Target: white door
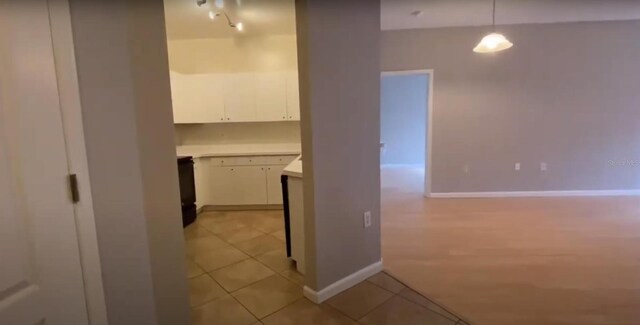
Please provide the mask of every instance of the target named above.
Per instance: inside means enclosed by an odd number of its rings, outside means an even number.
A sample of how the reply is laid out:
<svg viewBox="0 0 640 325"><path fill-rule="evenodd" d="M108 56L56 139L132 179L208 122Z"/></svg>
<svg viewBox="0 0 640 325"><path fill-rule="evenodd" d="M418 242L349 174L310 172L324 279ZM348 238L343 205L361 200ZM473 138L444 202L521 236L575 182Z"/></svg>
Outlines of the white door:
<svg viewBox="0 0 640 325"><path fill-rule="evenodd" d="M288 114L287 119L290 120L300 120L300 105L299 88L298 71L288 72L286 76L286 86L287 106L287 110Z"/></svg>
<svg viewBox="0 0 640 325"><path fill-rule="evenodd" d="M54 62L47 0L22 0L18 1L0 1L0 324L21 325L45 324L49 325L88 324L74 212L67 183L68 168Z"/></svg>
<svg viewBox="0 0 640 325"><path fill-rule="evenodd" d="M260 73L256 74L256 102L257 120L262 121L282 121L288 119L287 110L286 83L285 75L282 73L273 72L275 73Z"/></svg>
<svg viewBox="0 0 640 325"><path fill-rule="evenodd" d="M228 74L224 77L225 89L225 110L226 120L229 122L254 121L256 120L255 98L255 75L251 73L238 73L234 74Z"/></svg>

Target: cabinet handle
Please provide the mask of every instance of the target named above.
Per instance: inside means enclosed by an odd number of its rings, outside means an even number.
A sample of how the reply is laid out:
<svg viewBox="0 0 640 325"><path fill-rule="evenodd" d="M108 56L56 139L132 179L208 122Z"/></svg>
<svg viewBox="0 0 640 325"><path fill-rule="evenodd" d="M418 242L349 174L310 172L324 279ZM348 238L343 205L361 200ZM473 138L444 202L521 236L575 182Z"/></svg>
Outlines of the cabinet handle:
<svg viewBox="0 0 640 325"><path fill-rule="evenodd" d="M230 118L227 118L227 120L230 120Z"/></svg>
<svg viewBox="0 0 640 325"><path fill-rule="evenodd" d="M292 119L292 116L290 116L289 119Z"/></svg>
<svg viewBox="0 0 640 325"><path fill-rule="evenodd" d="M225 120L223 119L225 118L220 118L221 121Z"/></svg>
<svg viewBox="0 0 640 325"><path fill-rule="evenodd" d="M286 117L284 116L281 118L286 119Z"/></svg>

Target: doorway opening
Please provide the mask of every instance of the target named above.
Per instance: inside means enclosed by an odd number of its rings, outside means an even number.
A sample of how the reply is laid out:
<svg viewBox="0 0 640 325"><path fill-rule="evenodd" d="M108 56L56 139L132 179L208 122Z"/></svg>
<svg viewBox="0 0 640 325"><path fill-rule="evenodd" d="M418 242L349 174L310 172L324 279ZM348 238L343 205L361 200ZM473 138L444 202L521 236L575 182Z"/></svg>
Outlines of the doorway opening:
<svg viewBox="0 0 640 325"><path fill-rule="evenodd" d="M428 197L431 191L432 98L433 90L433 70L412 70L410 71L393 71L383 72L381 78L381 122L380 143L381 183L383 188L397 188L403 191L419 192Z"/></svg>

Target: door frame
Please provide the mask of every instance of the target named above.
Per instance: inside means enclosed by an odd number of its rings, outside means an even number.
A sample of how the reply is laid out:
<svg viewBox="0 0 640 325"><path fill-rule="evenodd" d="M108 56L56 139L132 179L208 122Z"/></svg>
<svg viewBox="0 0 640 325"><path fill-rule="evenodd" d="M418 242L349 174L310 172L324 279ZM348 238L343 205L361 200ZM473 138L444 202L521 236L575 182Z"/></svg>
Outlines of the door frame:
<svg viewBox="0 0 640 325"><path fill-rule="evenodd" d="M416 70L390 70L381 72L381 77L390 76L417 75L426 75L428 79L428 93L426 106L427 114L427 123L425 135L426 139L425 140L425 163L424 196L427 197L431 197L432 189L432 157L433 123L433 99L434 95L433 91L434 71L433 69L418 69Z"/></svg>
<svg viewBox="0 0 640 325"><path fill-rule="evenodd" d="M89 325L107 325L108 323L97 234L97 229L93 206L90 184L89 173L82 119L82 112L76 64L70 9L68 0L48 0L49 14L53 52L58 86L58 93L66 146L69 174L77 174L80 201L74 205L76 227L87 310Z"/></svg>

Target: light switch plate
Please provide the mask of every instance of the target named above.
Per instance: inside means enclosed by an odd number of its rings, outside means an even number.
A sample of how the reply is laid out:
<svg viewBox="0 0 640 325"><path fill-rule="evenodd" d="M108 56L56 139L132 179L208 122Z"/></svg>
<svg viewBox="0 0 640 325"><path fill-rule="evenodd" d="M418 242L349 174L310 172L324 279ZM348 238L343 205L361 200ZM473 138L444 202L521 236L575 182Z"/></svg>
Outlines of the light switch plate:
<svg viewBox="0 0 640 325"><path fill-rule="evenodd" d="M363 218L364 224L364 228L367 228L371 226L371 213L370 211L366 211L364 214Z"/></svg>

